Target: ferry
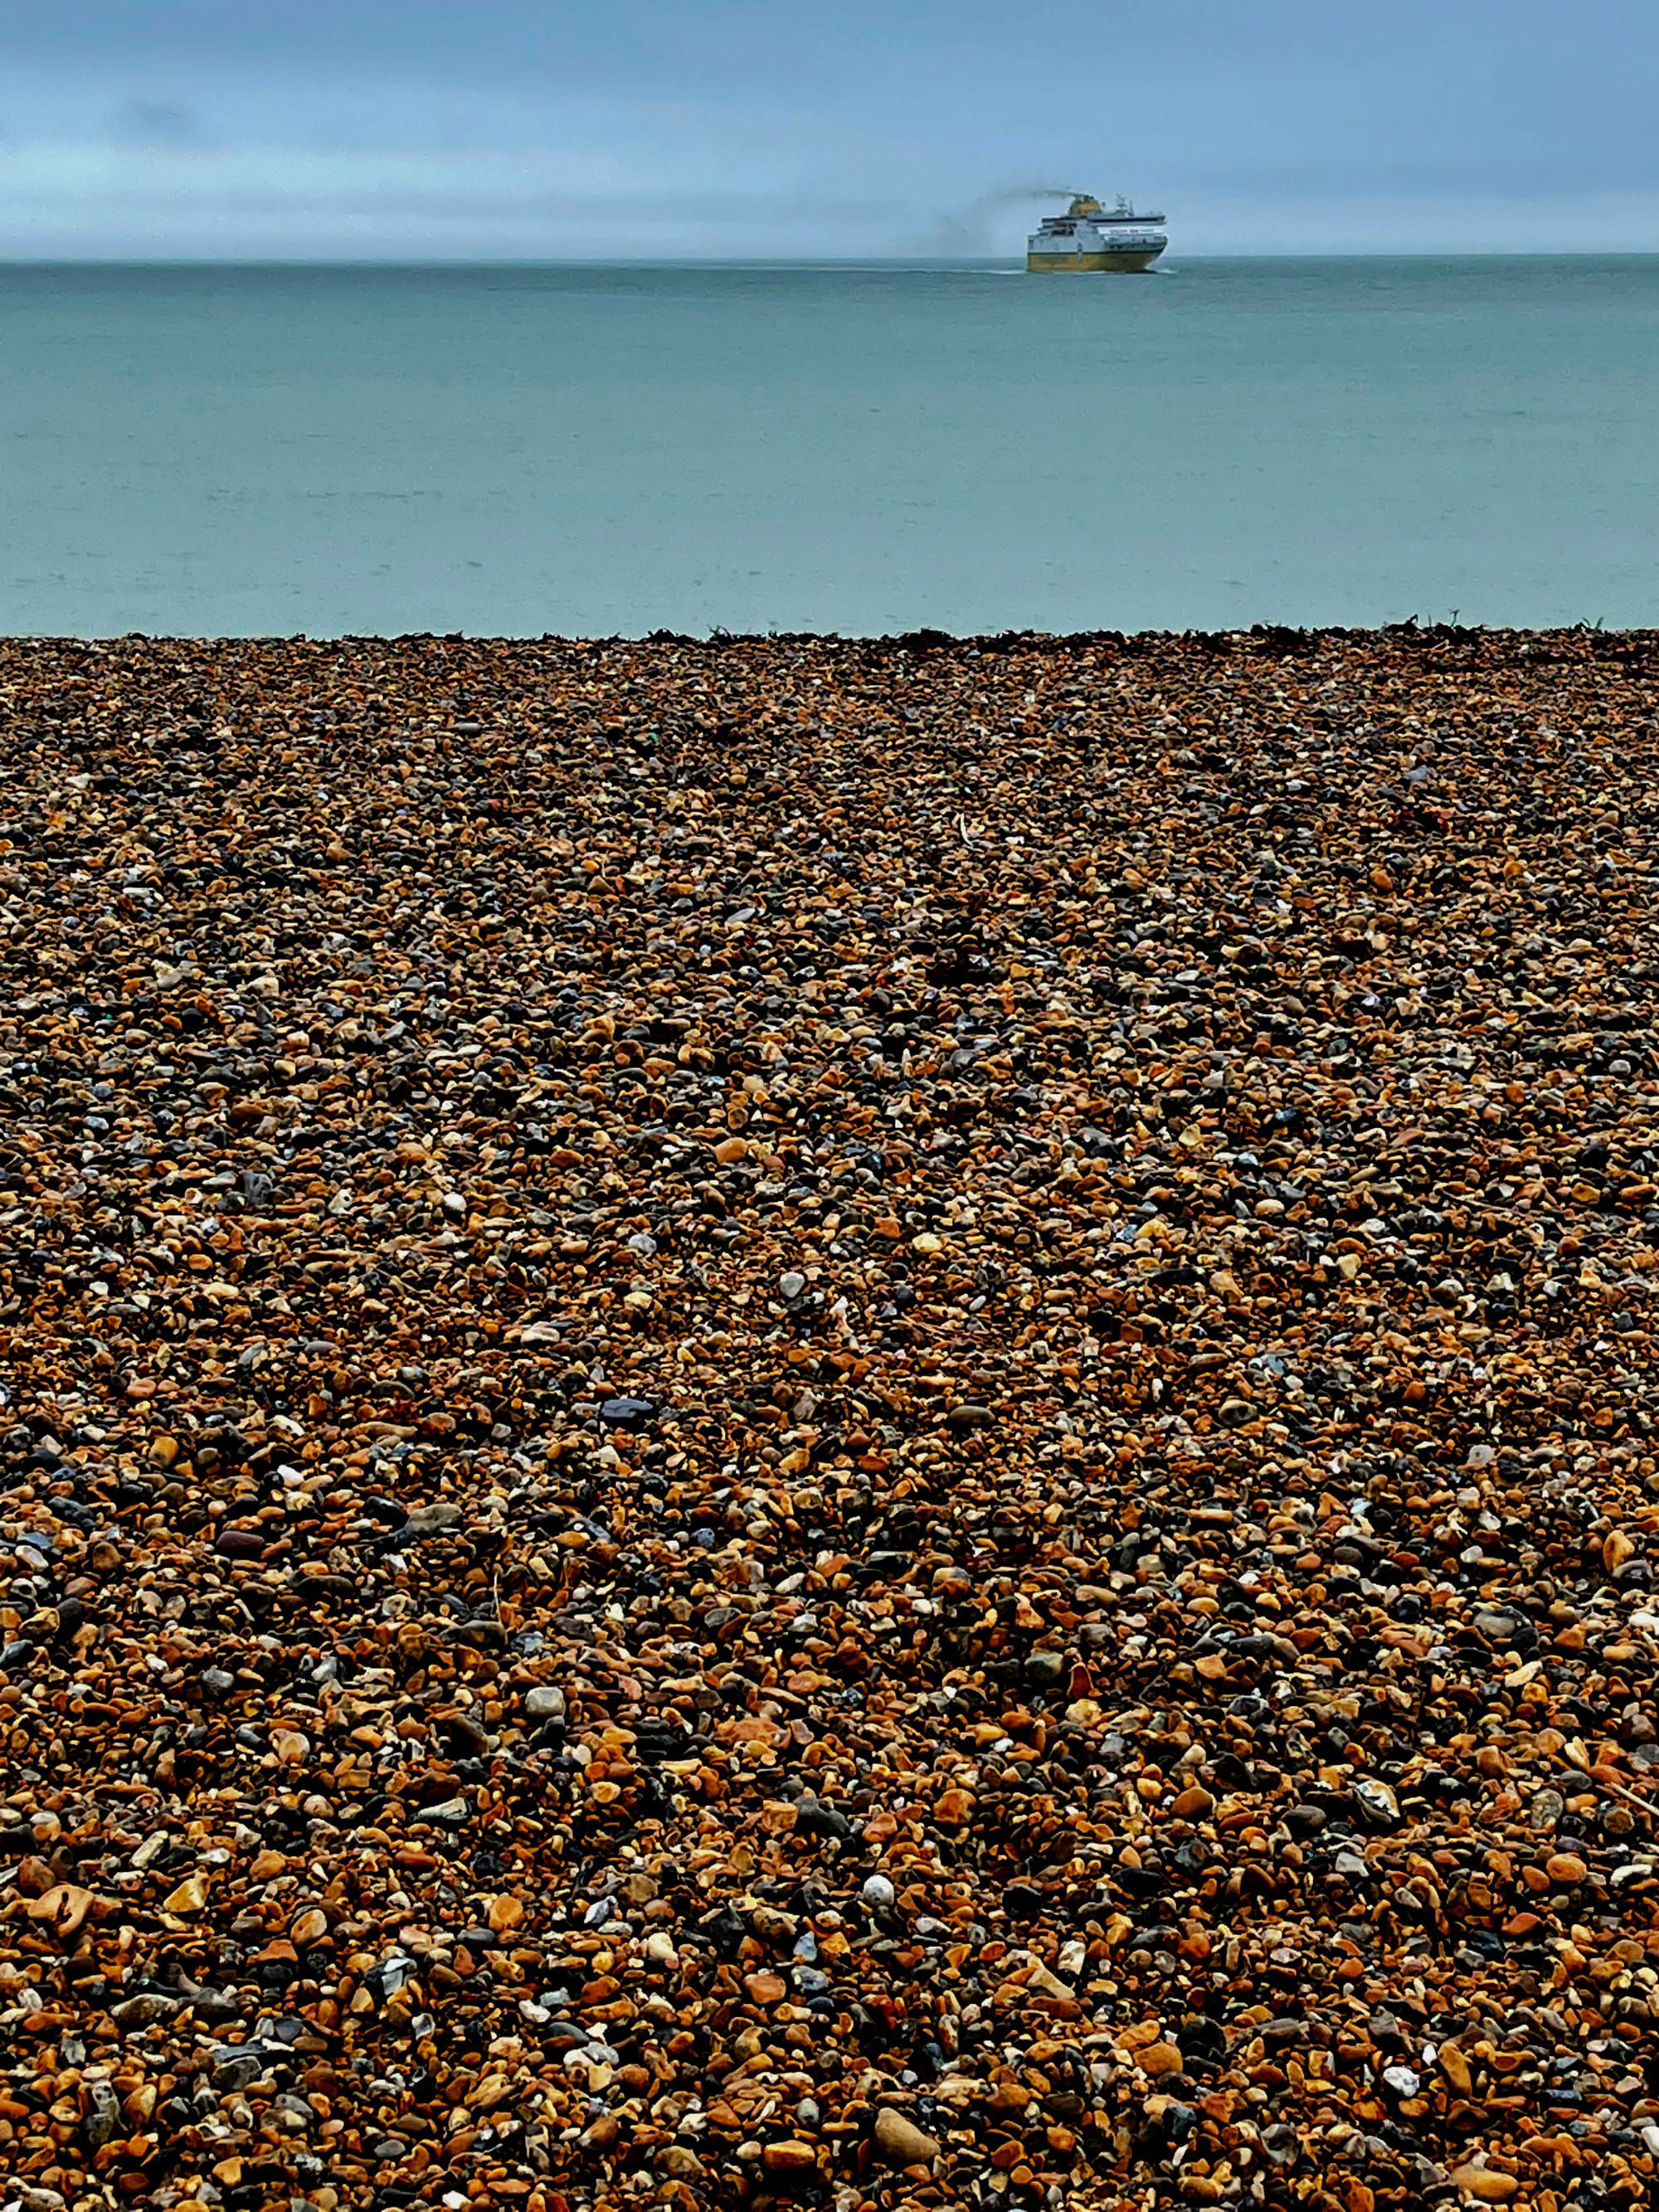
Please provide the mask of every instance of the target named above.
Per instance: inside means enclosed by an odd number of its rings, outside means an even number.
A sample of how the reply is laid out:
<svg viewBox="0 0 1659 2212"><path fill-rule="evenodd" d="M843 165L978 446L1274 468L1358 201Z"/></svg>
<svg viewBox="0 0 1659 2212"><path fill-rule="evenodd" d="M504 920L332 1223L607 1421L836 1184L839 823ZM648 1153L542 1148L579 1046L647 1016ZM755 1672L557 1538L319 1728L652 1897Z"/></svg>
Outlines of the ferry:
<svg viewBox="0 0 1659 2212"><path fill-rule="evenodd" d="M1160 212L1137 212L1121 194L1114 209L1108 210L1091 193L1073 192L1065 214L1046 217L1029 240L1026 267L1029 273L1142 272L1151 268L1168 246L1167 234L1159 228L1166 219Z"/></svg>

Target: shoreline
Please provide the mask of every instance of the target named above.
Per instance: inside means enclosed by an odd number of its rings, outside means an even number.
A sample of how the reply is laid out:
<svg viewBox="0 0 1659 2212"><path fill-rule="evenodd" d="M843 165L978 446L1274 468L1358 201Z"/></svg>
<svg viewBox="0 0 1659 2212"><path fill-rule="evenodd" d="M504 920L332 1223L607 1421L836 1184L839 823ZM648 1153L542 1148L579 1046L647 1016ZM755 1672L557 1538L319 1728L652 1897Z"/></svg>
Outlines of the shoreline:
<svg viewBox="0 0 1659 2212"><path fill-rule="evenodd" d="M499 2203L583 2212L629 2191L675 2207L1241 2201L1254 2185L1380 2212L1453 2197L1562 2212L1583 2182L1634 2203L1656 2173L1644 1961L1659 1951L1650 1775L1659 1757L1653 1285L1659 1279L1657 631L1390 629L873 637L0 641L0 1382L7 1394L0 1475L0 2016L15 2038L0 2101L0 2166L68 2203Z"/></svg>
<svg viewBox="0 0 1659 2212"><path fill-rule="evenodd" d="M1115 649L1139 653L1176 645L1200 651L1291 654L1369 644L1382 651L1415 644L1550 643L1599 639L1628 642L1659 642L1659 626L1583 621L1543 625L1467 624L1411 617L1396 622L1352 625L1264 623L1218 630L1199 628L1047 631L1027 629L957 632L929 627L889 632L784 630L681 632L667 629L601 634L450 632L285 632L204 634L133 631L93 634L37 632L0 633L0 650L52 647L204 647L264 649L288 646L393 649L438 644L513 650L532 646L585 650L618 647L716 648L732 646L871 647L941 653Z"/></svg>

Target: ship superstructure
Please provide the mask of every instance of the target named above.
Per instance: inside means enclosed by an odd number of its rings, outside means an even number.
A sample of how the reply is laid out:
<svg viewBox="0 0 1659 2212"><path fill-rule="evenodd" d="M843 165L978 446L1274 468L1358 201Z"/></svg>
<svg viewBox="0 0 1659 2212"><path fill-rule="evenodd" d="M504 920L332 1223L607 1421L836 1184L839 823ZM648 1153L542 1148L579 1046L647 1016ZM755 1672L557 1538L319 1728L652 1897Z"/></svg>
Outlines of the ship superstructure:
<svg viewBox="0 0 1659 2212"><path fill-rule="evenodd" d="M1027 270L1031 273L1139 272L1149 269L1167 247L1168 237L1160 227L1166 218L1159 212L1137 212L1121 195L1110 210L1090 193L1074 192L1064 214L1046 217L1028 240Z"/></svg>

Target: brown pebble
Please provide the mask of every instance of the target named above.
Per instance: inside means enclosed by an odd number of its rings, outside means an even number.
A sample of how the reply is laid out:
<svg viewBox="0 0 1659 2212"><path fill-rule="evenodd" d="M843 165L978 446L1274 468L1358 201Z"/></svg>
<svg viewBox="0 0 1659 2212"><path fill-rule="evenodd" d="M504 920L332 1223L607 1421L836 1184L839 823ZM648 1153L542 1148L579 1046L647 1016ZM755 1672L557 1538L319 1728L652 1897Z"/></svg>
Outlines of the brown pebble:
<svg viewBox="0 0 1659 2212"><path fill-rule="evenodd" d="M1468 2095L1473 2085L1473 2077L1469 2065L1462 2052L1455 2045L1447 2044L1441 2046L1437 2054L1439 2064L1455 2089L1462 2095Z"/></svg>
<svg viewBox="0 0 1659 2212"><path fill-rule="evenodd" d="M811 2144L797 2139L786 2139L764 2145L761 2160L769 2174L783 2177L802 2176L817 2170L817 2153Z"/></svg>
<svg viewBox="0 0 1659 2212"><path fill-rule="evenodd" d="M935 2138L920 2128L893 2106L881 2106L877 2112L874 2126L874 2139L878 2148L887 2163L899 2168L929 2164L940 2154L941 2147Z"/></svg>
<svg viewBox="0 0 1659 2212"><path fill-rule="evenodd" d="M1515 2174L1471 2164L1454 2167L1451 2178L1464 2195L1478 2202L1487 2203L1507 2203L1517 2194L1521 2184Z"/></svg>

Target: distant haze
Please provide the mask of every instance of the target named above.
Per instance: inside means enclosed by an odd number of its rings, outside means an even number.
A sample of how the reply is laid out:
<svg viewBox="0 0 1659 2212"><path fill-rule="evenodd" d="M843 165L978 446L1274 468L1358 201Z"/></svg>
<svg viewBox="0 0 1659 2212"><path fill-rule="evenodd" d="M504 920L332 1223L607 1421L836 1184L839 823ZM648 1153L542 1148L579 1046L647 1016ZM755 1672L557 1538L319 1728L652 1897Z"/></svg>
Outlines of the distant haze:
<svg viewBox="0 0 1659 2212"><path fill-rule="evenodd" d="M1659 9L1649 0L1164 0L1143 9L978 0L0 0L0 258L574 258L968 256L1017 252L1039 208L1033 184L1128 192L1169 212L1177 253L1659 250Z"/></svg>

